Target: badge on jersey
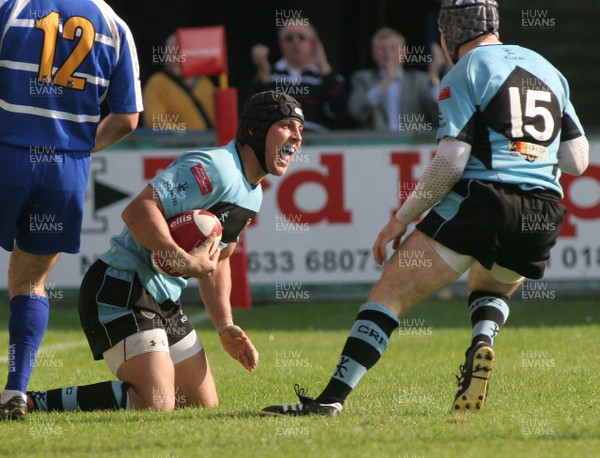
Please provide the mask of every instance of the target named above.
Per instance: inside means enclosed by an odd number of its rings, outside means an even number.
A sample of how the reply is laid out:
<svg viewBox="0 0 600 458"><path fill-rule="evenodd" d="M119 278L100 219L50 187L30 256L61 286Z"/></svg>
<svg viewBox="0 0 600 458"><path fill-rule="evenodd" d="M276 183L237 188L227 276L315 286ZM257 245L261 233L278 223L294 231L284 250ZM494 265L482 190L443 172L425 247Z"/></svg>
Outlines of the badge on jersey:
<svg viewBox="0 0 600 458"><path fill-rule="evenodd" d="M449 86L440 90L438 97L438 100L441 101L446 99L451 98L451 89Z"/></svg>
<svg viewBox="0 0 600 458"><path fill-rule="evenodd" d="M548 148L544 146L532 143L521 141L510 141L509 148L510 146L510 151L514 151L519 153L526 161L531 162L535 162L536 160L547 161L548 159Z"/></svg>
<svg viewBox="0 0 600 458"><path fill-rule="evenodd" d="M202 164L197 164L190 169L195 179L198 184L201 194L205 195L213 191L213 187L211 181Z"/></svg>

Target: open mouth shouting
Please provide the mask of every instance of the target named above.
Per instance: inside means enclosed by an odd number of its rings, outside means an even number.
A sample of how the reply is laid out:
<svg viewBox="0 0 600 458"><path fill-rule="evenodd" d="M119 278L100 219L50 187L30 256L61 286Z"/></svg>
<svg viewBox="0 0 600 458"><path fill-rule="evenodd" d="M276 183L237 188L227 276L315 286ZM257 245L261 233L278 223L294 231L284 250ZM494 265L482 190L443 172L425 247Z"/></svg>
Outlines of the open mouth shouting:
<svg viewBox="0 0 600 458"><path fill-rule="evenodd" d="M292 146L282 146L277 152L277 162L281 165L287 166L291 160L296 151L296 148Z"/></svg>

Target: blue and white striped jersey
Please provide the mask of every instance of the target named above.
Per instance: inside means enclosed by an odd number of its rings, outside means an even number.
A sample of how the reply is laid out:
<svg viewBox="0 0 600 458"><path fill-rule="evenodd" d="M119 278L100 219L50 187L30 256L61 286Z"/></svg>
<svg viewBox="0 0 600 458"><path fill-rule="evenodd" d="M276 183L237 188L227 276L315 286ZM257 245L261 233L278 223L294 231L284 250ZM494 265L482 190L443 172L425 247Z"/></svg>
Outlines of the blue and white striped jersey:
<svg viewBox="0 0 600 458"><path fill-rule="evenodd" d="M25 147L35 144L51 145L57 152L89 152L94 146L97 126L100 120L100 105L105 99L112 113L133 113L143 111L138 60L135 45L129 28L103 0L0 0L0 135L0 143Z"/></svg>
<svg viewBox="0 0 600 458"><path fill-rule="evenodd" d="M547 189L563 194L559 181L558 154L559 142L583 136L583 130L569 98L568 83L561 73L539 54L520 46L500 44L479 46L467 53L443 79L439 96L439 118L438 140L449 137L464 141L472 146L471 154L462 178L517 184L522 190Z"/></svg>

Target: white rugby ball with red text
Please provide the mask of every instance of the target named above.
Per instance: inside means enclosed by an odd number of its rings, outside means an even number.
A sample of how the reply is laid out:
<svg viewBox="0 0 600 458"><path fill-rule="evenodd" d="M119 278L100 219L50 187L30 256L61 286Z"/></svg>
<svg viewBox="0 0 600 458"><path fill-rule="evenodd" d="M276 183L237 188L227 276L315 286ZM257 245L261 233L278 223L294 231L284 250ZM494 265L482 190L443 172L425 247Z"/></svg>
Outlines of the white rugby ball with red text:
<svg viewBox="0 0 600 458"><path fill-rule="evenodd" d="M190 210L179 215L167 221L172 238L184 251L189 252L201 244L213 233L217 238L209 249L209 256L212 256L218 249L222 234L222 227L218 218L210 212L205 210ZM181 277L182 275L177 269L181 261L178 261L176 254L165 251L152 251L152 263L157 270L171 277Z"/></svg>

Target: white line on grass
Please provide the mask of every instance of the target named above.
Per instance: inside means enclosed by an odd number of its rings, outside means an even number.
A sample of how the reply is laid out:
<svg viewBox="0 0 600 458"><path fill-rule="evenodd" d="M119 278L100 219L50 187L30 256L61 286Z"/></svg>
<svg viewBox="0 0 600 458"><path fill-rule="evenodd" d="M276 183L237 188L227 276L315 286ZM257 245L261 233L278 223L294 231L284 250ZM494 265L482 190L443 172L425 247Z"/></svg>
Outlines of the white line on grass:
<svg viewBox="0 0 600 458"><path fill-rule="evenodd" d="M70 341L62 342L54 344L45 345L40 348L40 351L44 353L53 351L57 351L69 349L87 345L87 340L78 340L76 341ZM194 324L199 324L205 321L210 318L208 313L205 311L202 312L189 317L190 322ZM8 356L0 356L0 364L7 363L8 361Z"/></svg>

